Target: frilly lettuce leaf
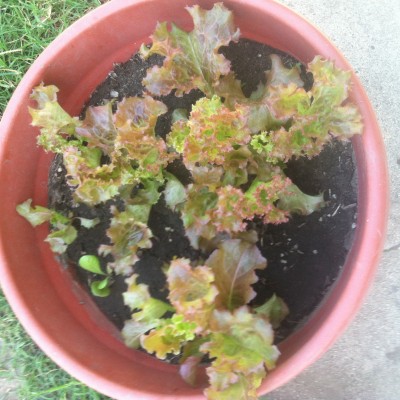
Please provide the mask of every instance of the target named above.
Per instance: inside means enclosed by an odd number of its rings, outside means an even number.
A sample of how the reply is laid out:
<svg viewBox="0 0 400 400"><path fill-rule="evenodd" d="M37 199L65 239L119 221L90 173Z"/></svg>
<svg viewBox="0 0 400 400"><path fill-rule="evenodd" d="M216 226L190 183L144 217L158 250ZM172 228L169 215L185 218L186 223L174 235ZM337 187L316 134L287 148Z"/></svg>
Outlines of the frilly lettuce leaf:
<svg viewBox="0 0 400 400"><path fill-rule="evenodd" d="M222 178L224 173L224 168L221 166L216 166L209 165L205 166L194 166L191 171L193 180L196 185L202 186L206 186L212 190L221 185Z"/></svg>
<svg viewBox="0 0 400 400"><path fill-rule="evenodd" d="M49 221L52 227L52 232L46 237L45 241L49 243L51 250L55 253L61 254L65 252L69 244L70 244L77 238L77 230L72 225L72 220L69 218L55 211L38 205L32 207L32 199L28 199L16 207L16 211L28 221L34 227L43 223Z"/></svg>
<svg viewBox="0 0 400 400"><path fill-rule="evenodd" d="M243 212L244 194L242 190L229 185L218 188L216 191L218 198L217 203L215 208L206 212L210 217L210 224L213 225L217 232L237 233L245 230L247 225L244 220L245 216Z"/></svg>
<svg viewBox="0 0 400 400"><path fill-rule="evenodd" d="M171 263L167 272L167 278L168 286L170 291L169 298L177 313L183 316L186 321L194 322L196 325L196 333L201 333L207 329L210 317L215 305L215 301L218 291L214 284L214 275L210 268L206 266L199 266L192 268L188 259L174 259Z"/></svg>
<svg viewBox="0 0 400 400"><path fill-rule="evenodd" d="M111 209L113 216L111 220L110 226L107 230L107 235L111 242L111 245L101 245L98 250L103 256L111 254L115 261L108 263L108 267L115 271L118 274L127 275L132 272L132 266L138 261L137 250L142 249L150 248L152 245L151 239L153 234L146 224L137 220L134 214L131 214L129 209L120 213L114 205Z"/></svg>
<svg viewBox="0 0 400 400"><path fill-rule="evenodd" d="M180 96L197 88L210 97L214 94L214 87L221 75L227 75L230 70L230 63L219 51L220 47L227 45L232 41L237 41L239 37L239 30L234 27L232 12L225 8L222 3L216 3L211 10L203 10L199 6L185 7L193 18L194 28L189 34L172 23L169 31L167 23L159 23L154 33L151 37L152 43L150 49L143 45L140 52L146 58L153 54L159 54L166 57L162 67L155 66L149 69L143 82L147 90L156 96L169 94L172 90L176 88L176 95Z"/></svg>
<svg viewBox="0 0 400 400"><path fill-rule="evenodd" d="M242 307L232 312L215 310L210 323L212 333L209 341L199 347L201 351L208 352L210 357L215 359L206 370L210 381L210 387L205 390L208 399L240 399L257 400L257 390L266 374L266 369L274 368L275 362L279 355L279 351L273 344L273 331L271 326L266 320L251 313L247 307Z"/></svg>
<svg viewBox="0 0 400 400"><path fill-rule="evenodd" d="M245 305L255 297L255 293L251 285L255 283L258 279L255 273L255 269L264 269L266 266L266 260L261 254L256 245L250 243L239 239L224 240L216 251L212 253L205 263L212 271L215 277L214 283L217 288L219 293L216 299L217 305L222 306L230 310Z"/></svg>
<svg viewBox="0 0 400 400"><path fill-rule="evenodd" d="M200 237L211 240L215 236L217 232L214 226L210 222L210 216L207 211L214 208L218 201L218 197L216 193L209 190L206 186L196 185L189 185L186 191L187 195L187 199L181 212L182 213L181 217L184 225L186 234L190 241L191 245L195 248L199 248L200 243L199 242Z"/></svg>
<svg viewBox="0 0 400 400"><path fill-rule="evenodd" d="M169 319L165 319L161 320L157 328L156 328L146 335L141 336L141 345L148 353L155 353L156 357L160 359L165 359L168 354L179 354L183 345L189 341L193 340L195 336L196 323L185 321L183 316L175 314Z"/></svg>
<svg viewBox="0 0 400 400"><path fill-rule="evenodd" d="M354 135L362 133L363 126L360 113L354 105L346 103L349 93L351 72L339 70L332 62L317 56L308 66L308 70L313 74L314 84L308 92L294 82L286 83L281 82L275 86L271 85L266 92L263 100L268 106L269 111L274 118L283 122L283 126L270 130L263 138L265 149L264 153L267 159L278 159L286 162L292 157L298 157L303 156L312 157L320 153L323 147L335 137L341 140L347 140Z"/></svg>
<svg viewBox="0 0 400 400"><path fill-rule="evenodd" d="M276 174L271 176L271 178L266 181L256 178L244 195L243 208L242 212L243 218L253 219L255 215L261 217L265 224L270 223L278 224L280 223L287 222L289 214L283 207L279 207L279 199L287 196L291 183L290 179L281 174Z"/></svg>
<svg viewBox="0 0 400 400"><path fill-rule="evenodd" d="M110 102L104 105L93 107L88 107L85 114L85 118L83 121L81 126L76 127L76 134L87 142L88 146L101 149L104 154L109 155L114 151L115 140L117 133L114 123L114 119L112 111L112 103Z"/></svg>
<svg viewBox="0 0 400 400"><path fill-rule="evenodd" d="M186 166L190 171L196 166L207 166L208 164L223 165L225 158L225 154L234 150L236 146L247 144L250 140L250 131L246 126L245 111L239 106L233 111L226 107L218 96L214 96L210 99L206 98L199 99L192 108L189 120L186 123L186 127L182 125L185 121L181 120L174 124L170 137L168 140L170 144L178 143L178 150L182 148L183 160ZM177 140L178 137L182 139Z"/></svg>
<svg viewBox="0 0 400 400"><path fill-rule="evenodd" d="M138 182L138 175L134 168L133 169L128 160L120 158L110 163L101 164L101 151L97 148L84 147L80 148L70 145L65 148L63 155L65 167L67 171L67 183L74 188L73 194L75 201L85 203L89 205L95 205L108 200L114 197L120 193L120 188L124 185L132 185Z"/></svg>
<svg viewBox="0 0 400 400"><path fill-rule="evenodd" d="M80 121L76 118L71 117L60 105L57 101L57 95L58 89L55 85L44 86L42 82L40 85L34 88L30 97L37 102L37 108L28 108L32 119L32 126L36 126L40 127L40 134L37 139L37 143L46 151L50 151L56 153L62 153L64 149L68 144L68 138L75 133L75 128L80 125Z"/></svg>
<svg viewBox="0 0 400 400"><path fill-rule="evenodd" d="M122 333L125 343L130 347L137 348L140 344L140 337L160 324L161 322L160 318L168 311L173 311L173 309L170 305L159 300L151 297L147 285L136 283L138 275L134 274L132 276L126 279L127 286L127 291L123 293L124 304L130 308L133 312L131 320L126 321Z"/></svg>
<svg viewBox="0 0 400 400"><path fill-rule="evenodd" d="M161 102L156 100L149 96L143 98L135 97L124 99L118 106L115 116L115 124L117 131L117 135L115 141L115 147L120 157L126 157L132 161L140 171L145 171L162 180L162 169L174 158L174 154L169 154L167 150L167 145L163 139L155 135L155 126L159 115L163 114L167 111L167 107Z"/></svg>

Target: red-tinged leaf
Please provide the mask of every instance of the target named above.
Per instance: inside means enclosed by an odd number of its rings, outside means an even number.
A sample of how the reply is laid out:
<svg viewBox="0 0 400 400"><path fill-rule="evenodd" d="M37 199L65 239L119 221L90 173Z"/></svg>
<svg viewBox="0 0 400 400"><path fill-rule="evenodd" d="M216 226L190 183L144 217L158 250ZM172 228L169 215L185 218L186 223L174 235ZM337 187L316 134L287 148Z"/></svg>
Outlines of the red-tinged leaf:
<svg viewBox="0 0 400 400"><path fill-rule="evenodd" d="M198 367L202 359L202 356L191 356L187 358L186 358L184 362L180 365L179 372L180 375L184 381L190 385L194 386L196 385L197 377Z"/></svg>
<svg viewBox="0 0 400 400"><path fill-rule="evenodd" d="M197 336L194 340L187 343L183 346L180 361L180 367L179 372L182 378L189 384L193 386L196 385L198 369L198 367L205 355L204 353L200 351L200 347L209 340L209 335L205 336Z"/></svg>
<svg viewBox="0 0 400 400"><path fill-rule="evenodd" d="M100 164L101 151L96 148L92 148L84 147L80 149L71 145L66 147L63 154L65 167L67 171L67 183L74 188L73 196L76 201L85 203L89 205L95 205L108 200L114 197L120 193L120 188L124 185L133 185L138 182L137 174L126 159L120 158L108 164Z"/></svg>
<svg viewBox="0 0 400 400"><path fill-rule="evenodd" d="M225 173L223 179L223 184L238 187L248 182L248 169L249 163L252 163L253 155L247 146L242 146L226 154L224 163L223 167Z"/></svg>
<svg viewBox="0 0 400 400"><path fill-rule="evenodd" d="M194 322L196 325L196 333L199 334L207 329L210 317L215 305L215 298L218 294L218 290L213 283L214 279L214 274L207 266L199 266L192 268L188 259L174 259L171 263L167 273L167 278L169 290L169 299L175 308L177 313L183 316L186 321Z"/></svg>
<svg viewBox="0 0 400 400"><path fill-rule="evenodd" d="M280 126L270 127L269 132L262 133L263 137L253 138L252 143L256 151L265 156L266 160L275 162L279 160L286 161L293 157L306 156L310 158L319 154L324 146L335 137L345 141L354 135L362 133L363 127L359 111L351 104L346 103L349 93L351 73L336 68L332 62L316 57L309 65L309 70L313 75L314 80L312 88L307 92L296 83L272 85L264 95L263 100L273 117L285 123Z"/></svg>
<svg viewBox="0 0 400 400"><path fill-rule="evenodd" d="M206 186L209 188L213 189L221 185L222 177L224 173L224 168L220 166L213 166L207 165L209 166L194 166L191 172L193 180L196 185L202 186Z"/></svg>
<svg viewBox="0 0 400 400"><path fill-rule="evenodd" d="M34 88L31 98L37 102L37 108L28 108L32 118L32 125L40 127L40 134L37 139L37 143L46 151L50 151L56 153L62 153L64 149L69 143L67 139L75 133L75 128L80 125L80 121L76 118L71 117L60 105L57 101L57 96L58 88L55 86L45 86L42 84Z"/></svg>
<svg viewBox="0 0 400 400"><path fill-rule="evenodd" d="M166 112L167 108L162 102L155 100L148 95L143 98L135 97L125 99L119 104L115 117L115 125L117 129L117 135L115 145L118 153L137 164L139 171L145 171L162 179L162 168L165 168L168 163L174 159L175 155L168 153L165 141L161 138L155 136L155 128L158 117Z"/></svg>
<svg viewBox="0 0 400 400"><path fill-rule="evenodd" d="M251 285L255 283L258 279L255 273L255 269L264 269L266 266L266 261L256 246L248 242L237 239L231 239L221 243L218 249L213 252L207 260L205 264L214 271L215 279L214 283L219 291L216 301L217 305L225 307L230 310L232 310L248 303L255 297L255 293Z"/></svg>
<svg viewBox="0 0 400 400"><path fill-rule="evenodd" d="M185 141L190 132L190 128L187 123L187 119L181 119L175 122L174 122L172 126L171 131L167 136L167 142L168 146L172 147L175 151L181 154L183 154Z"/></svg>
<svg viewBox="0 0 400 400"><path fill-rule="evenodd" d="M112 215L110 226L107 230L107 234L112 244L110 245L100 245L99 252L103 255L111 254L115 260L109 263L108 267L112 268L117 274L127 275L132 272L132 266L138 261L137 250L142 249L149 248L153 245L151 241L152 233L145 223L139 222L130 214L129 210L120 212L115 207L111 207Z"/></svg>
<svg viewBox="0 0 400 400"><path fill-rule="evenodd" d="M218 196L218 200L215 208L207 212L210 217L210 222L216 229L219 232L235 233L244 231L247 225L244 220L245 216L244 202L245 200L244 194L241 189L238 189L231 186L224 186L217 189L216 192Z"/></svg>
<svg viewBox="0 0 400 400"><path fill-rule="evenodd" d="M273 344L273 331L271 326L266 320L251 313L247 307L242 307L232 312L215 310L210 323L211 334L209 341L202 345L200 350L209 353L210 358L216 358L207 369L207 373L210 379L210 387L204 392L209 399L246 399L257 400L256 391L266 374L266 369L272 369L279 355L279 351Z"/></svg>
<svg viewBox="0 0 400 400"><path fill-rule="evenodd" d="M185 229L185 231L193 247L199 248L199 242L201 237L211 240L217 233L215 227L210 223L210 217L206 212L209 210L214 208L217 202L217 194L208 190L209 188L195 185L189 185L186 192L187 194L187 199L182 210L182 219Z"/></svg>
<svg viewBox="0 0 400 400"><path fill-rule="evenodd" d="M85 118L81 126L76 128L76 134L81 137L87 142L89 147L94 147L102 150L105 154L110 155L114 149L114 144L117 132L114 125L112 109L112 104L110 102L104 105L93 107L88 107L85 114Z"/></svg>
<svg viewBox="0 0 400 400"><path fill-rule="evenodd" d="M313 105L318 107L325 108L325 112L330 112L330 108L326 109L327 106L339 106L348 98L350 86L351 72L342 70L336 67L332 61L324 59L320 56L316 56L308 65L308 70L313 74L314 82L311 91L313 98Z"/></svg>
<svg viewBox="0 0 400 400"><path fill-rule="evenodd" d="M292 83L296 84L299 87L303 87L304 83L300 76L300 64L296 65L292 68L286 68L283 63L281 57L275 54L270 55L271 63L271 69L266 73L267 81L267 86L271 86L288 85Z"/></svg>
<svg viewBox="0 0 400 400"><path fill-rule="evenodd" d="M147 57L153 54L159 54L165 57L162 67L155 66L149 70L143 82L147 89L154 95L166 95L176 88L176 95L180 96L196 88L201 90L210 97L214 94L214 86L222 75L228 74L230 70L230 63L219 51L220 47L227 45L232 41L237 41L239 37L239 31L234 28L232 13L224 7L222 3L216 3L211 10L203 10L197 5L186 8L193 18L194 28L189 34L173 24L169 32L167 23L158 24L154 33L151 37L153 43L149 49L142 45L141 51L143 56Z"/></svg>
<svg viewBox="0 0 400 400"><path fill-rule="evenodd" d="M311 94L294 83L290 83L289 85L285 85L271 86L268 92L268 96L265 101L270 111L275 119L287 122L291 118L295 118L296 115L304 113L309 108L311 100Z"/></svg>
<svg viewBox="0 0 400 400"><path fill-rule="evenodd" d="M233 111L224 106L220 98L215 95L212 99L202 98L194 105L187 124L190 130L184 141L183 159L186 167L190 170L199 165L204 166L211 164L223 165L225 160L225 155L233 150L238 146L247 144L250 140L250 132L246 125L245 110L239 106Z"/></svg>
<svg viewBox="0 0 400 400"><path fill-rule="evenodd" d="M277 224L287 222L289 214L287 210L276 205L279 199L289 196L291 183L290 178L285 177L278 168L268 181L263 181L259 179L255 179L245 194L245 199L242 204L243 209L241 214L248 219L253 219L255 215L262 217L264 224L271 223Z"/></svg>

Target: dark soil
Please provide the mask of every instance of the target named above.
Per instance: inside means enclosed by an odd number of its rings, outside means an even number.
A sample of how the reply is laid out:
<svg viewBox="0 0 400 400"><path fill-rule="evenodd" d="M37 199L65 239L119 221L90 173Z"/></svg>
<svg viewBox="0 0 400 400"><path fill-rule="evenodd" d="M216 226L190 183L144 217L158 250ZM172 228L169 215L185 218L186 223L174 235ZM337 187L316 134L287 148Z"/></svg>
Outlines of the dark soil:
<svg viewBox="0 0 400 400"><path fill-rule="evenodd" d="M317 157L311 160L303 159L290 161L286 173L302 190L309 194L324 193L327 206L309 216L293 216L289 222L281 225L256 225L260 239L258 246L268 261L268 267L259 274L259 282L254 285L258 296L252 302L260 305L274 293L283 298L289 307L290 313L276 334L277 343L288 336L316 309L339 276L352 243L357 211L357 179L351 144L334 143L329 146ZM152 248L142 252L141 259L135 266L140 281L149 285L152 295L161 299L166 299L165 278L160 268L174 256L197 259L203 255L191 247L186 237L178 214L172 212L160 201L151 212L149 225L155 237ZM60 211L73 211L75 215L88 218L99 217L102 223L89 230L79 226L79 238L69 247L63 260L74 272L77 278L88 288L87 281L93 279L93 275L75 266L82 254L97 254L98 245L109 242L105 234L110 219L109 206L119 202L111 202L91 208L84 205L73 206L70 190L65 181L65 173L61 157L56 157L52 165L49 176L49 206ZM264 45L247 40L240 40L238 44L232 44L222 51L232 62L232 68L242 81L245 94L249 95L265 77L264 71L270 68L269 53L282 55L286 66L292 66L299 61L286 54ZM143 90L141 83L148 67L155 64L161 64L162 59L156 55L145 61L135 54L127 63L117 65L107 78L92 95L87 105L99 105L111 99L122 100L123 97L140 95ZM125 290L124 277L116 277L112 289L112 294L106 298L93 298L103 312L120 328L131 313L123 304L121 293ZM168 106L169 112L160 118L157 124L157 133L163 137L169 132L172 111L176 108L190 108L193 103L202 96L201 92L195 91L178 99L172 94L160 99ZM174 174L185 183L189 178L188 172L176 162L169 167ZM312 86L312 76L306 75L303 68L302 76L306 89ZM103 268L109 259L102 259Z"/></svg>

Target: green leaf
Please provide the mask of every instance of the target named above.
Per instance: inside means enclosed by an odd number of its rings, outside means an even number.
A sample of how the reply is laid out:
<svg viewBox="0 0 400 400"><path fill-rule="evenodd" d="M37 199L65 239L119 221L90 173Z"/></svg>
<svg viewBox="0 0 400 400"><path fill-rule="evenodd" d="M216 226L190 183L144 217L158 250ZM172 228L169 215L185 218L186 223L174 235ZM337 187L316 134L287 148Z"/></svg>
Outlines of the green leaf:
<svg viewBox="0 0 400 400"><path fill-rule="evenodd" d="M289 313L289 310L283 299L282 299L274 294L267 302L262 305L255 308L254 311L259 315L266 318L271 324L274 329L277 329L280 325L280 324L286 317Z"/></svg>
<svg viewBox="0 0 400 400"><path fill-rule="evenodd" d="M169 319L162 320L159 326L148 334L141 337L141 345L148 353L155 353L156 357L160 359L165 359L168 354L179 354L183 345L187 342L193 340L195 337L196 324L192 322L186 322L182 315L175 315Z"/></svg>
<svg viewBox="0 0 400 400"><path fill-rule="evenodd" d="M111 245L101 245L99 248L99 253L104 256L111 254L115 258L113 262L108 263L108 267L112 268L117 274L127 275L132 272L132 266L138 261L137 250L142 249L150 248L152 245L151 239L153 234L146 224L138 221L135 214L131 214L129 208L125 211L120 212L116 207L112 206L111 211L113 215L110 225L106 233L111 242Z"/></svg>
<svg viewBox="0 0 400 400"><path fill-rule="evenodd" d="M149 49L143 45L141 49L142 55L147 58L152 54L159 54L165 57L162 67L155 66L148 70L147 75L143 82L149 92L156 96L169 94L172 90L176 88L176 95L180 96L196 88L200 89L208 96L212 96L214 92L214 86L222 75L228 74L230 70L230 63L219 51L220 47L228 45L232 41L237 41L240 33L234 26L232 13L220 3L216 3L211 10L203 10L197 5L186 8L193 18L194 28L189 34L173 24L169 32L167 22L157 24L156 30L151 37L153 43Z"/></svg>
<svg viewBox="0 0 400 400"><path fill-rule="evenodd" d="M128 184L134 184L138 181L137 174L128 160L118 156L109 163L99 165L100 157L99 149L85 147L81 149L71 145L65 148L63 155L63 159L67 172L67 183L74 188L73 193L74 199L78 202L82 202L91 206L107 201L114 197L120 193L120 188Z"/></svg>
<svg viewBox="0 0 400 400"><path fill-rule="evenodd" d="M303 87L304 84L300 76L301 69L300 68L300 64L295 65L293 68L286 68L283 63L281 57L275 54L270 54L271 64L271 69L266 73L267 81L267 86L271 86L288 85L292 83L296 84L299 87Z"/></svg>
<svg viewBox="0 0 400 400"><path fill-rule="evenodd" d="M241 307L232 312L215 310L211 322L211 331L210 340L200 347L201 351L208 352L210 357L215 359L206 370L210 380L210 388L206 389L205 393L209 399L246 399L257 400L256 392L266 374L266 369L272 369L279 355L279 351L273 344L273 331L271 325L262 318L250 313L248 307Z"/></svg>
<svg viewBox="0 0 400 400"><path fill-rule="evenodd" d="M34 227L39 225L51 219L54 212L44 207L40 206L36 206L32 207L32 199L29 199L24 202L20 204L16 207L16 211L30 223Z"/></svg>
<svg viewBox="0 0 400 400"><path fill-rule="evenodd" d="M75 128L80 125L80 121L76 118L72 118L60 105L57 101L57 96L58 88L55 86L45 86L42 84L34 88L30 97L37 102L37 108L28 108L32 119L32 125L40 127L41 132L37 139L38 144L47 151L58 153L62 153L68 144L67 138L75 133Z"/></svg>
<svg viewBox="0 0 400 400"><path fill-rule="evenodd" d="M109 283L109 279L107 276L106 278L100 281L95 281L90 284L90 288L93 295L99 297L107 297L110 295L111 291L109 287L108 288Z"/></svg>
<svg viewBox="0 0 400 400"><path fill-rule="evenodd" d="M206 261L206 265L211 268L215 276L214 283L219 292L216 301L217 306L222 306L232 310L248 303L255 297L255 293L251 285L255 283L258 279L255 273L255 269L264 269L266 266L266 261L256 246L248 242L237 239L231 239L221 243L218 249L214 251Z"/></svg>
<svg viewBox="0 0 400 400"><path fill-rule="evenodd" d="M150 323L159 319L168 311L174 311L174 308L168 304L160 300L152 298L149 292L147 284L138 284L136 281L138 276L135 274L126 279L127 289L123 294L124 304L134 311L131 318L138 322L143 322Z"/></svg>
<svg viewBox="0 0 400 400"><path fill-rule="evenodd" d="M210 99L206 98L199 99L192 108L189 120L187 123L190 131L184 139L183 152L183 159L186 167L190 170L197 166L206 166L210 164L223 165L225 160L226 154L232 151L239 146L247 144L250 140L250 131L246 124L246 118L245 109L238 104L233 111L226 107L218 96L214 96Z"/></svg>
<svg viewBox="0 0 400 400"><path fill-rule="evenodd" d="M69 245L77 238L77 231L71 224L71 219L53 210L40 206L36 206L32 207L32 199L28 199L16 207L16 211L28 221L32 226L36 226L48 221L49 221L52 227L52 232L46 237L45 241L48 242L53 252L60 254L64 253Z"/></svg>
<svg viewBox="0 0 400 400"><path fill-rule="evenodd" d="M191 267L190 260L181 258L172 261L167 272L167 278L169 290L169 299L176 310L177 314L182 315L186 321L196 323L196 333L201 333L207 329L210 317L215 305L215 299L218 293L217 289L213 283L214 279L214 274L208 267L204 266Z"/></svg>
<svg viewBox="0 0 400 400"><path fill-rule="evenodd" d="M315 211L319 210L321 208L325 205L323 193L316 196L307 195L300 190L297 185L292 183L287 189L286 194L280 197L277 205L280 209L299 214L304 215L308 215Z"/></svg>
<svg viewBox="0 0 400 400"><path fill-rule="evenodd" d="M261 179L255 178L251 185L245 193L245 199L243 203L243 218L252 219L255 215L262 217L264 224L271 223L277 224L280 223L287 222L289 213L282 207L276 205L279 199L289 196L290 192L288 188L292 184L289 178L288 178L282 173L280 169L276 169L271 171L257 171Z"/></svg>
<svg viewBox="0 0 400 400"><path fill-rule="evenodd" d="M161 195L158 189L162 186L163 181L156 179L142 179L141 184L142 188L138 190L133 199L129 201L129 204L136 205L143 205L150 206L157 203Z"/></svg>
<svg viewBox="0 0 400 400"><path fill-rule="evenodd" d="M186 199L186 193L185 188L182 184L173 174L166 172L163 173L167 180L167 183L164 192L164 196L167 206L173 210L175 210L177 206L183 203Z"/></svg>
<svg viewBox="0 0 400 400"><path fill-rule="evenodd" d="M88 271L93 273L103 275L107 275L102 271L101 267L100 262L98 257L93 255L85 255L81 257L80 258L78 262L78 263L80 267Z"/></svg>
<svg viewBox="0 0 400 400"><path fill-rule="evenodd" d="M63 227L54 231L48 235L45 241L48 242L53 252L60 254L64 253L69 245L75 240L77 236L77 232L75 228L71 225L67 225Z"/></svg>
<svg viewBox="0 0 400 400"><path fill-rule="evenodd" d="M99 224L100 223L100 219L99 218L89 219L80 217L77 219L79 219L82 226L88 229L92 228Z"/></svg>
<svg viewBox="0 0 400 400"><path fill-rule="evenodd" d="M190 241L191 245L195 248L199 248L201 237L210 240L215 237L217 233L215 227L210 224L210 217L206 212L206 211L214 208L217 202L218 198L217 194L209 191L207 187L203 187L194 185L188 187L187 194L187 199L182 210L182 220L184 224L186 234Z"/></svg>
<svg viewBox="0 0 400 400"><path fill-rule="evenodd" d="M149 217L149 216L151 209L151 205L145 204L127 204L126 206L126 210L131 217L135 220L142 223L147 224Z"/></svg>
<svg viewBox="0 0 400 400"><path fill-rule="evenodd" d="M147 285L143 284L138 284L136 281L138 276L135 274L126 279L127 289L123 294L124 304L130 308L133 312L131 319L125 322L122 332L123 339L127 346L137 348L140 346L140 339L142 335L161 324L161 317L167 312L175 310L170 305L161 301L151 297Z"/></svg>
<svg viewBox="0 0 400 400"><path fill-rule="evenodd" d="M182 154L184 150L185 141L190 132L190 128L188 124L186 119L180 119L173 123L171 131L167 136L167 142L168 146L172 147L178 153Z"/></svg>
<svg viewBox="0 0 400 400"><path fill-rule="evenodd" d="M125 321L124 326L121 333L125 344L129 347L136 349L140 347L140 341L141 337L154 328L160 323L160 320L155 320L147 322L139 321L133 319Z"/></svg>

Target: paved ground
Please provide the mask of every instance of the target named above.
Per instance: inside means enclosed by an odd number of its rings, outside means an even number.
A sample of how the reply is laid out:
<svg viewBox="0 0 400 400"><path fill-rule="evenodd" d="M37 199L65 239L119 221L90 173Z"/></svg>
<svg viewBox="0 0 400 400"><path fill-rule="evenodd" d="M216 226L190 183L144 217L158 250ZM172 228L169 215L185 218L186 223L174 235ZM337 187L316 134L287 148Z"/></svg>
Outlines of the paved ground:
<svg viewBox="0 0 400 400"><path fill-rule="evenodd" d="M395 400L400 399L400 220L400 79L400 0L281 0L281 2L292 8L312 22L330 38L348 59L363 83L377 114L386 145L391 183L391 207L389 227L385 248L376 279L370 293L357 317L342 337L324 357L290 383L268 395L268 400Z"/></svg>

